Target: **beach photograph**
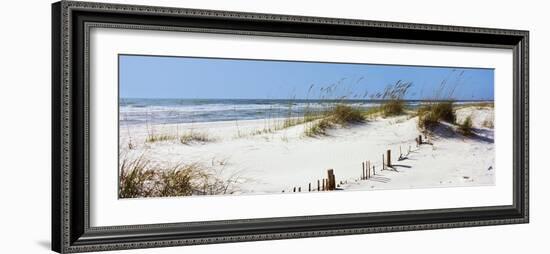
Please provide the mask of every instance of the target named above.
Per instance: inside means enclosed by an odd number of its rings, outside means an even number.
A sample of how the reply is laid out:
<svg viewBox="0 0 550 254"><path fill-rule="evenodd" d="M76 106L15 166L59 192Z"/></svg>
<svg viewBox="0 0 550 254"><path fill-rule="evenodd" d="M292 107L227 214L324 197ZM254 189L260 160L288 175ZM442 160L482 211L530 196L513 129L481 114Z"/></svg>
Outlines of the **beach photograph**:
<svg viewBox="0 0 550 254"><path fill-rule="evenodd" d="M122 54L118 56L119 122L118 198L150 198L219 195L252 195L265 194L294 195L312 193L430 188L451 188L495 185L494 112L494 69L445 66L428 66L249 59L138 55Z"/></svg>

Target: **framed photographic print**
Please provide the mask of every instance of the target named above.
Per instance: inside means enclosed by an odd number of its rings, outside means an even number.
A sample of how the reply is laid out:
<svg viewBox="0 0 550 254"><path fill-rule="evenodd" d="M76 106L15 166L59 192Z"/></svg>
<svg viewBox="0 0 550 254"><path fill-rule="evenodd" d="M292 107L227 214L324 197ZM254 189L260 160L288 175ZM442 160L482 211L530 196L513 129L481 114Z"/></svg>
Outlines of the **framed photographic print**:
<svg viewBox="0 0 550 254"><path fill-rule="evenodd" d="M52 249L63 253L354 234L522 223L528 223L529 188L528 183L528 31L311 17L65 1L52 5L52 97Z"/></svg>

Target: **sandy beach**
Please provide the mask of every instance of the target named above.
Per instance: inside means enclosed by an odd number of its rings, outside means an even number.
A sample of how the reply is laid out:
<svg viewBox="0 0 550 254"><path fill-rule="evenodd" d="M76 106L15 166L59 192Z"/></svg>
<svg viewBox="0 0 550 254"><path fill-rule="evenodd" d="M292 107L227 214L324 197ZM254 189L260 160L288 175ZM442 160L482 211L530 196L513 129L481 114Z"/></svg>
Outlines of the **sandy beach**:
<svg viewBox="0 0 550 254"><path fill-rule="evenodd" d="M309 137L303 134L309 123L304 123L286 128L279 128L284 119L268 119L172 124L120 125L119 142L120 158L130 160L141 156L155 164L167 167L176 164L187 164L196 163L208 168L222 179L229 179L233 181L227 194L291 193L308 191L310 183L313 191L317 191L317 181L327 177L327 169L333 169L339 190L373 190L493 185L495 180L493 126L486 123L493 123L493 107L460 105L456 111L457 122L463 122L466 117L471 116L474 135L464 136L455 131L456 126L443 123L433 133L423 136L426 143L417 147L414 139L422 133L417 126L418 118L412 114L393 117L371 117L365 122L328 130L325 136ZM375 168L376 173L366 180L362 180L362 164L368 160ZM191 133L198 133L208 138L204 141L191 141L183 144L179 137ZM393 167L382 171L382 155L391 150ZM165 140L148 142L147 138L152 133L166 136Z"/></svg>

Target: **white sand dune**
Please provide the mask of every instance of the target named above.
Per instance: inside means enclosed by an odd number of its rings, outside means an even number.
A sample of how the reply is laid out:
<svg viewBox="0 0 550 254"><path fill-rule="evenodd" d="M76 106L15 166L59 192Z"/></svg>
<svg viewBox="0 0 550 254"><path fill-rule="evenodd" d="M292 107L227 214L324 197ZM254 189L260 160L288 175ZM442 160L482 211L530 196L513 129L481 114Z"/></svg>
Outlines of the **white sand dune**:
<svg viewBox="0 0 550 254"><path fill-rule="evenodd" d="M495 177L493 129L484 127L488 121L493 121L493 108L463 107L457 110L457 121L462 122L468 116L472 117L475 136L465 137L453 131L454 126L444 123L428 140L432 145L426 144L416 148L415 139L420 133L417 127L417 118L409 116L372 119L362 124L329 130L327 136L317 137L306 137L304 133L307 123L267 133L255 133L260 130L275 126L281 119L239 121L147 126L121 126L120 135L121 158L134 158L143 154L156 163L170 165L176 163L202 163L217 168L223 177L239 176L240 181L234 194L246 193L250 194L292 192L294 187L301 187L302 191L307 191L309 182L315 190L319 179L326 178L327 169L333 169L340 189L349 190L365 190L493 185ZM197 133L206 133L215 141L202 143L182 144L177 140L161 141L149 143L145 142L148 131L178 136L191 131ZM360 180L362 169L361 163L369 159L376 168L376 175L368 180ZM382 156L388 148L392 150L393 169L381 171ZM406 159L398 161L400 147ZM135 146L132 150L128 148L129 141Z"/></svg>

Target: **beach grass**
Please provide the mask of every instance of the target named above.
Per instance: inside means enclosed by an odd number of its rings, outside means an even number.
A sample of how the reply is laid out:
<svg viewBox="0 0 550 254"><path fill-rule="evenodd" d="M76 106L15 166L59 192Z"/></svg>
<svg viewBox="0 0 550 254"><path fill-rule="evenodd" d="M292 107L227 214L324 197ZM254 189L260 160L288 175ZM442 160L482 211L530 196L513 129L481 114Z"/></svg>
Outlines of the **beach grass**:
<svg viewBox="0 0 550 254"><path fill-rule="evenodd" d="M154 164L143 155L135 159L123 159L119 167L119 186L118 190L119 198L161 197L200 195L211 195L224 194L231 190L231 185L235 182L230 179L224 179L213 170L199 163L178 163L167 166L162 166L165 164Z"/></svg>
<svg viewBox="0 0 550 254"><path fill-rule="evenodd" d="M149 133L148 134L146 140L147 143L151 143L164 141L168 141L177 139L177 137L178 136L169 134L161 133L157 133L151 132Z"/></svg>
<svg viewBox="0 0 550 254"><path fill-rule="evenodd" d="M472 125L473 125L471 116L468 116L463 122L459 124L458 129L461 134L465 136L470 136L473 134L472 129Z"/></svg>
<svg viewBox="0 0 550 254"><path fill-rule="evenodd" d="M189 132L184 134L179 137L179 139L182 144L189 145L193 143L204 143L211 142L215 141L215 138L211 136L207 133L206 132L189 131Z"/></svg>
<svg viewBox="0 0 550 254"><path fill-rule="evenodd" d="M365 115L363 111L354 107L341 103L339 103L322 113L322 117L306 127L304 134L309 137L321 136L326 135L327 130L336 126L346 126L352 124L360 123L365 121L366 119Z"/></svg>
<svg viewBox="0 0 550 254"><path fill-rule="evenodd" d="M394 85L389 85L385 88L384 92L380 97L385 101L380 105L380 109L384 117L389 117L394 116L401 115L405 113L405 103L403 99L407 93L408 89L412 86L412 82L405 82L399 79Z"/></svg>
<svg viewBox="0 0 550 254"><path fill-rule="evenodd" d="M422 106L418 108L417 114L419 118L418 123L419 128L426 130L431 130L437 126L440 121L444 121L448 123L454 124L456 120L456 116L453 101L445 101L443 102L435 102L427 104Z"/></svg>
<svg viewBox="0 0 550 254"><path fill-rule="evenodd" d="M384 103L380 106L381 108L381 112L383 113L384 117L388 117L400 115L404 114L405 110L405 104L403 100L399 99L393 99Z"/></svg>

